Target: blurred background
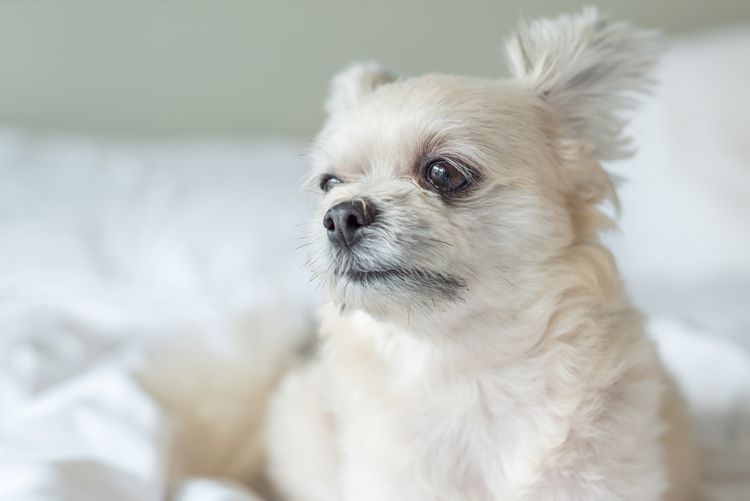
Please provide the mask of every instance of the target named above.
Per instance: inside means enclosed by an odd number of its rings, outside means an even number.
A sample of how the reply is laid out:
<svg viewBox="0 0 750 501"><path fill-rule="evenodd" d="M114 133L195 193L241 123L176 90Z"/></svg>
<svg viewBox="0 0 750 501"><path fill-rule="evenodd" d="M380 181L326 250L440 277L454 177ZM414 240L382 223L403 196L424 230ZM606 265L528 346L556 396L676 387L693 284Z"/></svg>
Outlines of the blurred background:
<svg viewBox="0 0 750 501"><path fill-rule="evenodd" d="M331 75L354 61L376 60L405 76L437 71L501 79L506 73L502 43L520 20L555 15L592 3L612 17L664 32L669 47L656 73L657 87L634 115L630 130L638 154L628 160L606 165L617 180L621 200L620 231L603 236L616 255L632 298L648 317L649 330L685 392L706 450L703 490L710 501L750 500L750 79L750 1L741 0L617 0L593 2L539 0L473 1L256 0L232 1L0 0L0 479L0 499L32 501L259 500L248 489L262 459L260 437L262 403L284 367L283 355L305 343L314 331L313 311L325 298L303 266L311 232L321 229L307 222L314 196L298 188L307 168L306 148L324 119L322 107Z"/></svg>
<svg viewBox="0 0 750 501"><path fill-rule="evenodd" d="M721 29L750 22L750 3L745 0L616 0L593 2L562 0L397 1L331 0L175 0L159 1L3 0L0 4L0 62L3 68L0 91L0 120L8 124L43 129L141 135L286 136L308 139L322 121L321 104L329 77L347 63L373 58L406 75L428 72L445 72L491 77L505 75L501 43L521 17L531 18L560 13L594 3L610 15L677 36Z"/></svg>

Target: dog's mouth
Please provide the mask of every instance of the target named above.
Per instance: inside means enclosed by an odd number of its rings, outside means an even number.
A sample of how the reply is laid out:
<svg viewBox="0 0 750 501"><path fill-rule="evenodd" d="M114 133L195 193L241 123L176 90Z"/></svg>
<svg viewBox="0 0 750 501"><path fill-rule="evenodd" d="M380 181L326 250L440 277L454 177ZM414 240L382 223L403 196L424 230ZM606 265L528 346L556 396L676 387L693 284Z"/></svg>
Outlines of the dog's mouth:
<svg viewBox="0 0 750 501"><path fill-rule="evenodd" d="M398 286L399 285L423 288L433 288L435 292L440 292L455 291L464 287L463 281L454 276L428 270L400 268L389 268L374 270L357 270L351 269L344 272L341 276L351 282L365 286L375 286L381 284Z"/></svg>

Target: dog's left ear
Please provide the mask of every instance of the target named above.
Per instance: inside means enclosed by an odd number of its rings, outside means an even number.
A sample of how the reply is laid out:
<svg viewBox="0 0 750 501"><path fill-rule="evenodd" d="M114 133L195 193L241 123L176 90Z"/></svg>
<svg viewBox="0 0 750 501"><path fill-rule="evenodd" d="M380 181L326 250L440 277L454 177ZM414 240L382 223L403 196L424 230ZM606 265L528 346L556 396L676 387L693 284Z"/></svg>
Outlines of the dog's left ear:
<svg viewBox="0 0 750 501"><path fill-rule="evenodd" d="M652 82L649 76L664 46L656 32L638 30L624 22L611 22L604 18L593 8L586 8L580 14L563 16L553 19L542 19L523 26L506 44L511 72L518 79L529 84L561 117L565 131L565 140L575 145L575 149L589 152L598 160L621 158L629 154L629 140L622 135L625 122L623 112L633 107L639 94L648 91Z"/></svg>
<svg viewBox="0 0 750 501"><path fill-rule="evenodd" d="M330 92L325 108L328 113L332 114L338 111L353 107L357 104L368 94L374 91L377 87L395 80L395 75L388 70L376 63L358 63L347 68L336 75L332 80Z"/></svg>

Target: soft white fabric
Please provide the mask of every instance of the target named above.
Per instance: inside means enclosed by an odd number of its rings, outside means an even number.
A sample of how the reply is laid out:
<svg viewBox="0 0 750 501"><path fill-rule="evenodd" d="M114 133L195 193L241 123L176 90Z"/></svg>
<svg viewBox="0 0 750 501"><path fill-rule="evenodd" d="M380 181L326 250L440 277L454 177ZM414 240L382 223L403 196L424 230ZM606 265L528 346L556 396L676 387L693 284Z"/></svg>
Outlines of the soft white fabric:
<svg viewBox="0 0 750 501"><path fill-rule="evenodd" d="M624 178L618 190L622 206L619 234L610 239L625 277L640 307L649 312L674 315L750 346L750 94L747 89L750 82L750 32L749 28L711 34L672 43L657 76L659 83L656 93L635 116L633 131L638 154L632 159L614 166L612 170Z"/></svg>
<svg viewBox="0 0 750 501"><path fill-rule="evenodd" d="M185 474L226 472L240 478L251 454L235 443L245 414L230 414L242 404L226 400L245 399L252 406L256 382L269 378L270 342L277 350L298 340L309 330L311 306L319 302L302 271L300 240L308 212L299 184L304 172L303 146L291 144L237 145L226 143L160 145L105 143L66 138L34 138L8 130L0 136L0 387L0 499L131 500L163 499L170 490L168 480L181 480ZM159 405L139 383L150 372L180 380L170 387L184 389L183 401L193 401L200 407L189 412L223 425L209 437L180 437L194 431L177 413L179 401L168 409ZM176 499L228 499L229 486L212 487L205 481L174 488ZM180 465L189 453L216 464ZM206 442L229 449L230 456L201 449Z"/></svg>
<svg viewBox="0 0 750 501"><path fill-rule="evenodd" d="M744 501L750 494L750 353L731 341L717 337L711 333L675 320L670 317L657 317L652 320L650 325L657 338L662 356L669 370L679 381L691 408L698 439L703 480L703 499L713 501Z"/></svg>
<svg viewBox="0 0 750 501"><path fill-rule="evenodd" d="M140 374L154 362L153 353L172 354L173 373L183 381L187 392L236 384L236 392L219 395L207 391L196 413L218 414L226 398L253 394L236 381L253 374L268 377L268 342L289 347L310 329L312 307L320 299L301 271L307 206L299 185L305 169L304 145L284 143L242 145L224 142L132 144L55 137L38 138L10 130L0 132L0 479L0 499L26 500L256 500L238 483L207 477L223 470L239 479L253 444L238 444L229 463L206 451L208 464L188 468L181 462L186 446L185 425L173 407L160 405L141 384ZM634 124L640 155L614 168L629 180L621 186L622 233L610 237L636 301L652 316L651 327L669 367L679 378L693 407L704 453L706 495L718 501L746 500L750 495L750 153L750 100L745 89L750 88L750 30L741 30L675 43L661 70L661 91ZM198 346L202 364L182 355L184 347Z"/></svg>

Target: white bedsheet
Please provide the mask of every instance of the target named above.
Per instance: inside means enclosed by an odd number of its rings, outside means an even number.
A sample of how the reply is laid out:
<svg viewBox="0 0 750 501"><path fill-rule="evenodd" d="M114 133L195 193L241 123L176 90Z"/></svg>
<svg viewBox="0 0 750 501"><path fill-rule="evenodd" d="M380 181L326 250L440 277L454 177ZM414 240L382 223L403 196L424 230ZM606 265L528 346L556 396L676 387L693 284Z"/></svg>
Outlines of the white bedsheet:
<svg viewBox="0 0 750 501"><path fill-rule="evenodd" d="M235 378L236 393L203 395L197 414L214 416L230 398L243 398L256 389L237 383L244 376L272 373L262 359L270 336L296 342L310 329L310 311L319 298L301 269L307 202L296 186L304 173L303 145L282 143L240 145L220 142L160 144L131 144L56 137L38 138L9 129L0 132L0 500L148 501L168 498L193 501L258 499L236 481L214 477L222 471L236 480L253 460L254 443L231 443L243 414L227 416L226 431L210 437L216 448L232 446L232 455L192 450L183 423L172 407L158 403L140 383L140 375L154 360L152 353L173 353L174 371L189 390L199 392L216 377ZM707 500L747 501L750 497L750 129L747 118L750 114L750 29L676 43L663 68L661 92L633 126L641 154L615 169L631 180L622 187L622 235L610 237L636 301L648 312L665 361L681 382L694 411L705 463L703 485ZM197 346L203 360L196 366L180 354ZM188 454L205 458L204 464L183 465Z"/></svg>
<svg viewBox="0 0 750 501"><path fill-rule="evenodd" d="M299 185L304 172L303 146L292 144L235 145L226 143L159 145L101 143L77 139L32 138L7 130L0 137L0 391L0 500L161 500L169 493L180 499L230 499L228 491L247 497L238 485L195 481L194 475L223 473L239 479L253 464L257 442L252 424L258 412L237 408L263 389L272 372L273 352L300 340L310 328L312 305L320 301L302 271L303 254L297 250L309 212ZM188 421L171 406L160 405L139 383L149 371L180 380L171 386L196 395L176 395L173 399L197 402ZM208 436L195 440L193 416L217 424L218 429L197 428ZM234 443L244 437L244 420L249 420L247 444Z"/></svg>

